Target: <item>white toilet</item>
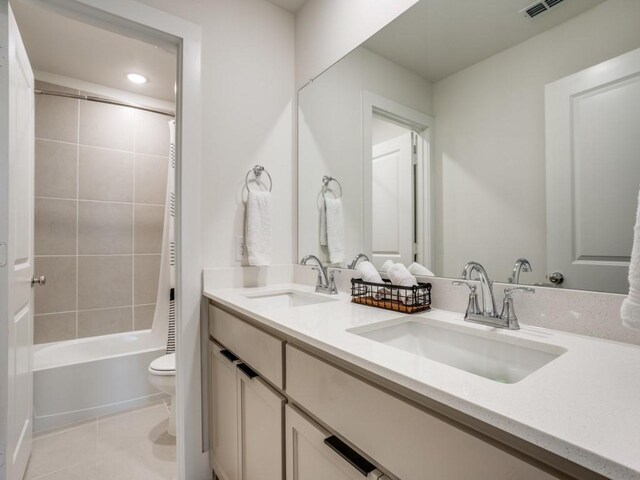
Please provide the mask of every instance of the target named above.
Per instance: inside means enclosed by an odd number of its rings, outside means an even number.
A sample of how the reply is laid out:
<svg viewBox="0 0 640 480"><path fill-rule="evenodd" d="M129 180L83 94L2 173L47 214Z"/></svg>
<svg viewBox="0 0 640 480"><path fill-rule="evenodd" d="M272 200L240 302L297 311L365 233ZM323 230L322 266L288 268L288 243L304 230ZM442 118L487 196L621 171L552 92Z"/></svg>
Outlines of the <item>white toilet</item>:
<svg viewBox="0 0 640 480"><path fill-rule="evenodd" d="M175 406L176 382L175 353L171 353L158 358L151 362L148 369L149 375L149 380L152 385L162 392L171 396L170 413L169 425L167 431L170 435L175 436L176 432L176 415Z"/></svg>

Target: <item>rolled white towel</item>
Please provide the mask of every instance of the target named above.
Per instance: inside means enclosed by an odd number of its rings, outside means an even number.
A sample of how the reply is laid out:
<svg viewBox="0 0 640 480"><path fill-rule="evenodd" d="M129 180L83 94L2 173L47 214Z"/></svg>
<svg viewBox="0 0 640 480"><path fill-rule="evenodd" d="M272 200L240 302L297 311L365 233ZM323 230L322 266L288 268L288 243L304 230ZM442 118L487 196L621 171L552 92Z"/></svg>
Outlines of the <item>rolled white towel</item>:
<svg viewBox="0 0 640 480"><path fill-rule="evenodd" d="M431 271L421 264L414 262L408 267L408 271L412 274L418 276L436 276Z"/></svg>
<svg viewBox="0 0 640 480"><path fill-rule="evenodd" d="M388 260L384 262L380 270L384 272L388 272L389 270L394 264L391 260Z"/></svg>
<svg viewBox="0 0 640 480"><path fill-rule="evenodd" d="M387 272L392 284L407 287L418 285L418 283L416 279L402 263L395 263ZM413 298L408 291L400 290L399 299L406 305L411 305L413 302Z"/></svg>
<svg viewBox="0 0 640 480"><path fill-rule="evenodd" d="M631 256L629 270L629 282L630 286L628 296L623 302L621 309L621 317L624 325L628 327L640 329L640 194L639 194L635 228L634 229L634 239Z"/></svg>
<svg viewBox="0 0 640 480"><path fill-rule="evenodd" d="M407 287L419 284L416 279L403 264L399 263L395 263L387 272L390 280L393 285L398 285Z"/></svg>
<svg viewBox="0 0 640 480"><path fill-rule="evenodd" d="M384 283L379 273L375 267L371 262L367 261L363 261L357 265L356 270L360 273L362 278L365 282L376 283ZM371 292L376 299L378 300L384 297L386 288L382 287L373 287Z"/></svg>

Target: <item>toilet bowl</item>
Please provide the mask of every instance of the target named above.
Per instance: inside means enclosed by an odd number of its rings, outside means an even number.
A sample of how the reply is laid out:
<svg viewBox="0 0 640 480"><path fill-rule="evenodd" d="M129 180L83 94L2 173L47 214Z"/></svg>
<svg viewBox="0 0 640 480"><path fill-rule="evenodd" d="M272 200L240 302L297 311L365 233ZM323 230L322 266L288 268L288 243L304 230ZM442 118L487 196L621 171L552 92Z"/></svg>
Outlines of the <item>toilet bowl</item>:
<svg viewBox="0 0 640 480"><path fill-rule="evenodd" d="M175 436L176 430L176 415L175 406L176 386L175 353L171 353L155 359L150 364L148 370L150 383L160 391L171 396L169 425L167 431L170 435Z"/></svg>

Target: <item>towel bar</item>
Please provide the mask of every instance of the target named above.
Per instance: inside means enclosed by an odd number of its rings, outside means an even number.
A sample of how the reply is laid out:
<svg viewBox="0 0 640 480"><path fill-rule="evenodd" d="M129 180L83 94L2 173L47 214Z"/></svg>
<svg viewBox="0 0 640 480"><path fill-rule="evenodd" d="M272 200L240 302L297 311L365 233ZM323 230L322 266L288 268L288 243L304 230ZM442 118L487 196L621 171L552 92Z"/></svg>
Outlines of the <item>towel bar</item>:
<svg viewBox="0 0 640 480"><path fill-rule="evenodd" d="M248 191L249 189L249 177L252 172L256 179L256 181L260 179L262 173L266 173L269 180L269 192L271 192L273 184L272 178L267 170L261 165L256 165L248 171L245 177L245 185Z"/></svg>
<svg viewBox="0 0 640 480"><path fill-rule="evenodd" d="M335 182L338 186L340 194L335 198L341 198L343 194L342 187L340 183L336 178L331 176L325 175L322 179L322 189L323 195L328 189L329 191L329 186L330 182Z"/></svg>

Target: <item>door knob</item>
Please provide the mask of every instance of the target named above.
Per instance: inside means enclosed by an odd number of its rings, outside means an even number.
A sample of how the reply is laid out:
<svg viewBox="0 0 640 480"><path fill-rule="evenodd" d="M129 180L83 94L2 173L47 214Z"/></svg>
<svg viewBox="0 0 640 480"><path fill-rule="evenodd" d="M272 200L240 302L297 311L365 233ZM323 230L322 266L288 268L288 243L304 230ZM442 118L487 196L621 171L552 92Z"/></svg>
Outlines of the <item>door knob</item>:
<svg viewBox="0 0 640 480"><path fill-rule="evenodd" d="M33 276L31 280L31 286L33 287L37 284L42 286L46 284L46 277L44 276L45 275L37 277Z"/></svg>
<svg viewBox="0 0 640 480"><path fill-rule="evenodd" d="M558 285L562 284L564 280L564 275L560 272L553 272L553 273L549 275L549 280L552 284L557 285Z"/></svg>

